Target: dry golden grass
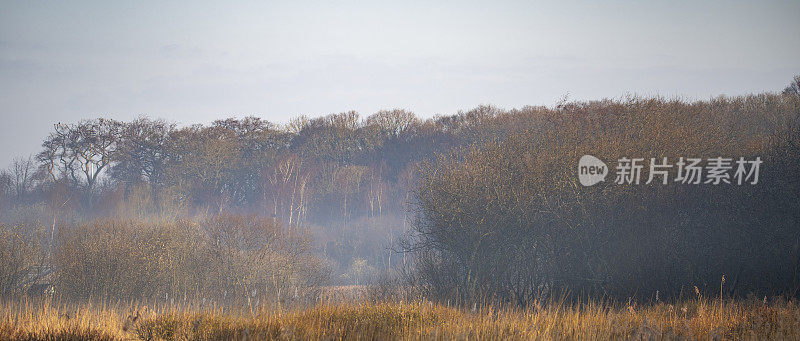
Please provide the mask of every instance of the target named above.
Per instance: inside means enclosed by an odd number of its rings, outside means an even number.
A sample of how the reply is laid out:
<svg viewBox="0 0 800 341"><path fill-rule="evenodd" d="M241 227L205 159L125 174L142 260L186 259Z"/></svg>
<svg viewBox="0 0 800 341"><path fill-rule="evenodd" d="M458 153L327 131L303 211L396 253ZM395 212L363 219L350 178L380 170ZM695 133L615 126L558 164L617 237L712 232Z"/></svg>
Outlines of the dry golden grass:
<svg viewBox="0 0 800 341"><path fill-rule="evenodd" d="M340 303L320 304L311 308L280 313L263 311L255 313L224 311L220 308L179 308L161 307L154 309L121 305L59 304L51 302L5 302L0 312L0 340L66 339L70 340L143 339L167 340L292 339L586 339L800 339L800 310L793 301L779 301L766 303L755 300L722 302L699 299L673 305L662 303L646 306L597 304L575 305L554 303L534 305L526 309L479 307L475 309L461 309L425 302L397 303Z"/></svg>

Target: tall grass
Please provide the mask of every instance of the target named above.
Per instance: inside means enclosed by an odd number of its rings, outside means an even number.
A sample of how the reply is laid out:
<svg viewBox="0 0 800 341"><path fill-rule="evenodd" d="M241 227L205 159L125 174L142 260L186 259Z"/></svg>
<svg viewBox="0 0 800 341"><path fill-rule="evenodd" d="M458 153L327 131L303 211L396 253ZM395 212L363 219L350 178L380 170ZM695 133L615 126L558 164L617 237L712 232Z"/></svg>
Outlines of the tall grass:
<svg viewBox="0 0 800 341"><path fill-rule="evenodd" d="M652 305L620 304L598 301L583 303L567 303L557 300L532 304L522 308L479 305L463 308L451 307L422 300L407 302L323 302L305 310L293 309L283 311L261 310L252 312L244 310L225 310L220 307L179 307L164 305L149 308L135 305L117 304L64 304L54 301L24 301L4 302L0 311L0 339L90 339L95 340L118 339L200 340L245 339L261 340L284 339L483 339L495 340L516 339L669 339L680 338L703 339L794 339L800 338L800 311L794 302L777 299L768 302L756 299L742 300L725 300L697 297L671 304L661 302Z"/></svg>

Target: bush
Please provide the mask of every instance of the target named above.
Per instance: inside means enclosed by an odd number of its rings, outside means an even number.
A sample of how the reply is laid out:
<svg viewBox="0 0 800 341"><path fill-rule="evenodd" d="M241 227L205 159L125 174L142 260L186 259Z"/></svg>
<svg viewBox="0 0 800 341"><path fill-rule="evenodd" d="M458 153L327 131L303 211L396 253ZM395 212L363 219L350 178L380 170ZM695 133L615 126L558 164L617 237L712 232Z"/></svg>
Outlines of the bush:
<svg viewBox="0 0 800 341"><path fill-rule="evenodd" d="M303 232L283 231L281 226L269 220L255 217L229 216L223 215L198 221L180 220L173 222L148 222L128 220L97 220L62 229L56 261L59 292L67 296L80 298L161 299L169 300L206 299L217 302L246 302L250 300L299 298L325 283L327 276L321 262L310 253L310 243Z"/></svg>
<svg viewBox="0 0 800 341"><path fill-rule="evenodd" d="M800 100L796 97L770 94L690 103L657 99L638 99L567 104L553 110L533 108L497 118L507 125L521 127L516 134L480 143L422 165L414 202L418 217L408 249L416 252L417 274L434 296L472 299L487 295L525 303L538 295L551 293L555 290L575 290L624 298L631 295L650 296L659 290L662 297L679 296L684 285L717 288L723 273L729 277L727 294L788 292L796 295L800 276L798 261L800 241L800 203L792 198L800 197L800 148ZM614 185L614 168L619 157L669 158L673 164L680 157L716 157L721 156L763 160L759 185ZM577 183L577 160L586 153L605 160L610 169L606 182L587 188Z"/></svg>
<svg viewBox="0 0 800 341"><path fill-rule="evenodd" d="M6 298L23 294L26 287L33 278L30 276L34 273L39 273L35 269L42 264L43 259L38 238L40 230L39 226L34 223L12 225L0 224L0 266L0 298Z"/></svg>

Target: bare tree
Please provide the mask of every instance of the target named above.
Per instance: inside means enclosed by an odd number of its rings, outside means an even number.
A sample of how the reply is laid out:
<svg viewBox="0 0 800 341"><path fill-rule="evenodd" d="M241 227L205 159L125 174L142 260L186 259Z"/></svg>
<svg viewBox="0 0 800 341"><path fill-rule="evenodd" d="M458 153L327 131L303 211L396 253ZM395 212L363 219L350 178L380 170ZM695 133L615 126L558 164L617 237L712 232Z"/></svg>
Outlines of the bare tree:
<svg viewBox="0 0 800 341"><path fill-rule="evenodd" d="M90 120L83 120L76 124L66 124L58 123L42 145L43 151L37 154L37 159L54 182L64 179L74 186L84 188L86 198L91 204L91 195L99 177L105 168L111 164L117 147L121 123L114 120L101 118Z"/></svg>
<svg viewBox="0 0 800 341"><path fill-rule="evenodd" d="M790 95L800 95L800 75L796 75L791 83L783 90L783 94Z"/></svg>
<svg viewBox="0 0 800 341"><path fill-rule="evenodd" d="M285 221L290 228L294 228L300 226L307 210L308 192L310 173L304 169L302 161L298 156L292 154L280 160L272 167L265 171L265 192L264 190L265 201L272 203L273 216L275 219L279 218Z"/></svg>
<svg viewBox="0 0 800 341"><path fill-rule="evenodd" d="M353 165L351 166L347 166L337 167L333 172L333 182L335 185L336 190L342 199L342 210L343 226L346 228L350 219L350 211L353 209L348 205L349 199L353 194L359 193L361 187L363 183L363 177L366 172L366 167Z"/></svg>
<svg viewBox="0 0 800 341"><path fill-rule="evenodd" d="M408 111L401 109L395 109L391 110L382 110L370 116L366 119L366 125L376 125L391 136L395 136L399 135L410 128L419 121L413 112Z"/></svg>
<svg viewBox="0 0 800 341"><path fill-rule="evenodd" d="M24 200L30 190L33 186L35 167L33 157L29 156L24 158L16 158L12 161L11 172L11 178L13 187L14 195L17 200Z"/></svg>
<svg viewBox="0 0 800 341"><path fill-rule="evenodd" d="M222 211L226 200L225 196L232 178L241 158L241 151L238 140L232 131L219 127L204 127L197 125L176 130L171 136L170 141L171 165L168 171L168 177L171 184L177 187L181 193L181 200L185 200L191 197L195 200L205 199L209 209L213 207L217 211Z"/></svg>
<svg viewBox="0 0 800 341"><path fill-rule="evenodd" d="M366 196L367 202L369 206L369 216L381 216L383 210L385 193L388 187L381 177L382 166L377 169L370 170L369 176L368 189L367 187Z"/></svg>
<svg viewBox="0 0 800 341"><path fill-rule="evenodd" d="M144 180L149 184L154 202L158 207L158 190L164 184L166 168L170 154L167 149L171 133L175 130L175 125L161 120L151 120L147 118L139 118L129 123L125 123L121 129L119 145L114 156L116 162L111 169L111 176L125 184L126 194L130 186Z"/></svg>

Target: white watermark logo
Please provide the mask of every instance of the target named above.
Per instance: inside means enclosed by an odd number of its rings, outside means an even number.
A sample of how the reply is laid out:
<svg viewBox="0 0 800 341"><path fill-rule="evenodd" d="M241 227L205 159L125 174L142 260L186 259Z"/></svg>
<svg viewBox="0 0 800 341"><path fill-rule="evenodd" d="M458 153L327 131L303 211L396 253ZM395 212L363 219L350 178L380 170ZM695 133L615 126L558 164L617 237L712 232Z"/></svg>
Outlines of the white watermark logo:
<svg viewBox="0 0 800 341"><path fill-rule="evenodd" d="M606 175L608 174L609 170L605 163L599 159L591 155L585 155L580 158L578 168L578 175L580 183L584 186L591 186L596 184L605 180Z"/></svg>
<svg viewBox="0 0 800 341"><path fill-rule="evenodd" d="M642 158L633 158L623 157L617 160L614 183L638 185L642 183L649 184L654 182L666 185L672 182L684 184L709 184L713 185L726 184L732 184L741 185L745 184L756 185L759 180L760 167L763 162L759 156L753 160L746 160L743 156L737 159L721 157L703 159L701 158L679 157L677 162L671 163L667 157L659 158L650 158L648 163ZM591 186L605 180L609 168L599 159L590 155L583 155L579 161L578 170L578 175L580 183L585 186ZM647 172L646 177L642 177L643 170Z"/></svg>

